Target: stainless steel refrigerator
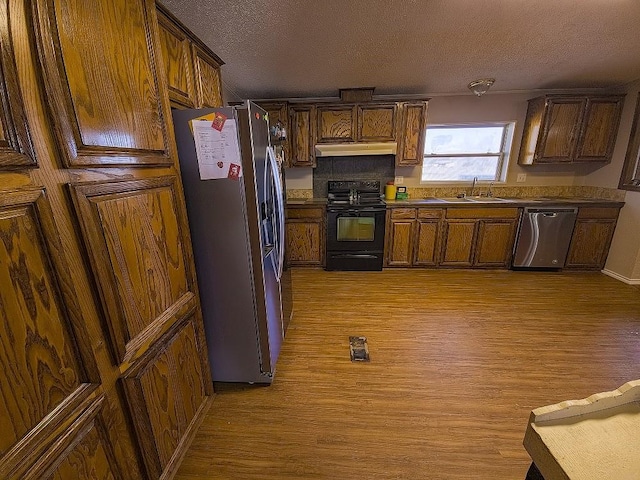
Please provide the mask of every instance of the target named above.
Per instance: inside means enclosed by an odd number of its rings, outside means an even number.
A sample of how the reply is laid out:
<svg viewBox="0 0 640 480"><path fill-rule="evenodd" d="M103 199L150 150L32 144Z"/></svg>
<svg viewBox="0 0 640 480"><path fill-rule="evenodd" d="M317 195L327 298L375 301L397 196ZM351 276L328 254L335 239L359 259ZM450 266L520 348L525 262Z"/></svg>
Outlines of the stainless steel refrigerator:
<svg viewBox="0 0 640 480"><path fill-rule="evenodd" d="M284 328L292 314L290 275L284 265L284 176L270 143L267 113L254 103L248 102L240 107L172 111L200 294L213 381L227 382L271 383L284 336ZM235 124L235 135L227 136L227 143L220 149L213 148L208 151L202 147L192 119L213 118L212 125L220 130ZM241 163L243 176L229 173L229 178L207 179L207 168L227 168L229 157L236 154Z"/></svg>

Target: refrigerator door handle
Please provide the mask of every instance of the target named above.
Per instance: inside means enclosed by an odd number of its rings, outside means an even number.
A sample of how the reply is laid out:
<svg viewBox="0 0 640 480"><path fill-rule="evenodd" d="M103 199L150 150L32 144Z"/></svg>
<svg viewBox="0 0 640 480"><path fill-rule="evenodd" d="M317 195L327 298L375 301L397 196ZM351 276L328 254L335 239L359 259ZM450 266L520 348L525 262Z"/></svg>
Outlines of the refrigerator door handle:
<svg viewBox="0 0 640 480"><path fill-rule="evenodd" d="M283 200L284 196L283 187L280 176L279 167L273 148L270 146L267 147L267 157L271 168L275 191L274 200L274 207L277 218L276 244L278 256L276 270L278 282L280 281L284 266L284 249L285 245L284 210Z"/></svg>

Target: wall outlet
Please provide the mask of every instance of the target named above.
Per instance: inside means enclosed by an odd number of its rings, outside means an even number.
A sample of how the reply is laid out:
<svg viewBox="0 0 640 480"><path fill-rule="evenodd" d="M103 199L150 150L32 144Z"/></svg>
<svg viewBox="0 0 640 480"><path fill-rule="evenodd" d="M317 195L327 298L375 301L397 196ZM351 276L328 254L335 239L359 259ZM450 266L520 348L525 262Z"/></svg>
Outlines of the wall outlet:
<svg viewBox="0 0 640 480"><path fill-rule="evenodd" d="M404 183L404 177L402 176L396 176L394 181L395 185L400 185Z"/></svg>
<svg viewBox="0 0 640 480"><path fill-rule="evenodd" d="M516 183L522 183L526 182L526 178L527 174L525 173L521 173L517 175Z"/></svg>

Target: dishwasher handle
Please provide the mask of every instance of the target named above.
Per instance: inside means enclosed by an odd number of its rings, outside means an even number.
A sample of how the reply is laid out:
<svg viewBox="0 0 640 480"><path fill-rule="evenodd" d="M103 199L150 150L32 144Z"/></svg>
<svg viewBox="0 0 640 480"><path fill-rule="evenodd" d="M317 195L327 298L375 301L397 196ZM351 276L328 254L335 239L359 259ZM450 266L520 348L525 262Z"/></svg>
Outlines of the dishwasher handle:
<svg viewBox="0 0 640 480"><path fill-rule="evenodd" d="M533 213L538 213L550 217L555 217L559 213L570 213L577 214L578 210L577 208L569 208L563 207L557 208L553 207L541 208L526 207L524 210L524 214Z"/></svg>

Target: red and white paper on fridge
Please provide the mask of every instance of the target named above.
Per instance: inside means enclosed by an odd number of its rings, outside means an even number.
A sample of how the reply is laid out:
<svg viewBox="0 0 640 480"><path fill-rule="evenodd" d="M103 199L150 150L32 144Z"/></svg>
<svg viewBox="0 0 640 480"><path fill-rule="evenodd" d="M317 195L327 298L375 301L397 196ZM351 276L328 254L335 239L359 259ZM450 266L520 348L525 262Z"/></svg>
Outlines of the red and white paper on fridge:
<svg viewBox="0 0 640 480"><path fill-rule="evenodd" d="M237 126L235 118L221 118L225 116L217 113L197 118L191 121L191 126L193 133L200 177L201 180L228 178L237 180L242 174L240 150L238 143Z"/></svg>

